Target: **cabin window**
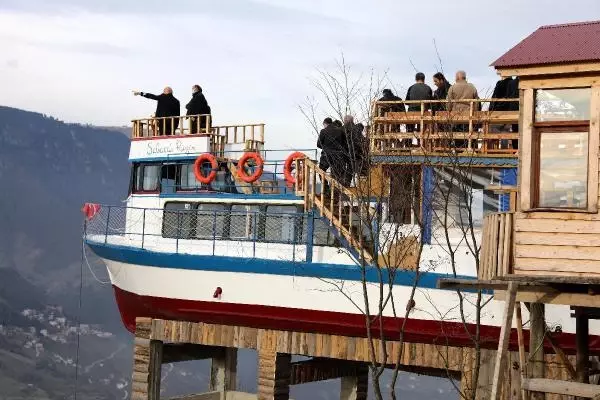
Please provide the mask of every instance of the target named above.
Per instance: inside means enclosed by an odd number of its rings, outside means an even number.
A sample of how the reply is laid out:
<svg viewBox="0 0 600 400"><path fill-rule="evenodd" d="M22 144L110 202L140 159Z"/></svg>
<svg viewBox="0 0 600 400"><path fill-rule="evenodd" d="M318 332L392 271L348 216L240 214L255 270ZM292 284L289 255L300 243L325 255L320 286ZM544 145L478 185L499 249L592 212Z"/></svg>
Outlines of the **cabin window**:
<svg viewBox="0 0 600 400"><path fill-rule="evenodd" d="M194 237L194 219L193 206L191 203L177 202L170 202L165 204L165 209L163 215L163 221L162 236L168 238L173 238L188 239Z"/></svg>
<svg viewBox="0 0 600 400"><path fill-rule="evenodd" d="M137 164L134 168L134 178L133 193L148 192L155 192L159 190L159 178L161 166L160 165L144 164Z"/></svg>
<svg viewBox="0 0 600 400"><path fill-rule="evenodd" d="M183 190L193 190L199 188L200 184L195 178L194 169L194 164L182 164L178 167L180 167L180 183L178 189Z"/></svg>
<svg viewBox="0 0 600 400"><path fill-rule="evenodd" d="M197 205L196 224L195 223L196 231L196 237L202 239L223 238L226 219L229 214L226 210L226 204L219 204L201 203Z"/></svg>
<svg viewBox="0 0 600 400"><path fill-rule="evenodd" d="M584 210L588 208L588 187L589 129L591 88L573 88L569 89L536 90L535 97L535 116L533 134L533 142L534 176L532 192L534 208L559 209L579 209Z"/></svg>
<svg viewBox="0 0 600 400"><path fill-rule="evenodd" d="M305 222L302 215L288 215L298 213L297 206L289 206L269 205L267 208L267 215L265 223L264 237L266 242L275 242L296 243L301 241L304 237L303 233L307 229L302 229Z"/></svg>
<svg viewBox="0 0 600 400"><path fill-rule="evenodd" d="M229 237L233 239L250 239L254 237L257 222L260 216L260 206L252 205L233 204L231 208L231 215L229 221Z"/></svg>

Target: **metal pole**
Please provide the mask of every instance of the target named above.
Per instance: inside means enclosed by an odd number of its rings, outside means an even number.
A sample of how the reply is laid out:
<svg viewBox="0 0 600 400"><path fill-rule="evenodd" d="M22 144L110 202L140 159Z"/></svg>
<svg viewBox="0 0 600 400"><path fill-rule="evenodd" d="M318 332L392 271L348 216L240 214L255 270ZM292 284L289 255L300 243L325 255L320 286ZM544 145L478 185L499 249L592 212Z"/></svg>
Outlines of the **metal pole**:
<svg viewBox="0 0 600 400"><path fill-rule="evenodd" d="M107 220L105 230L105 244L107 244L107 240L109 227L110 219L111 210L112 206L110 206L108 207Z"/></svg>
<svg viewBox="0 0 600 400"><path fill-rule="evenodd" d="M176 253L178 253L178 248L179 238L181 234L181 227L180 212L178 209L177 214L177 221L176 240Z"/></svg>
<svg viewBox="0 0 600 400"><path fill-rule="evenodd" d="M146 210L144 207L143 211L143 215L142 232L142 236L141 247L143 250L144 246L145 226L146 213ZM164 218L164 213L163 215L163 220Z"/></svg>
<svg viewBox="0 0 600 400"><path fill-rule="evenodd" d="M257 214L255 210L254 214L254 218L255 222L253 226L253 258L255 258L256 250L257 231Z"/></svg>
<svg viewBox="0 0 600 400"><path fill-rule="evenodd" d="M213 256L215 255L216 241L216 223L217 211L214 211L213 214L213 224L212 228L213 234L213 253L212 251Z"/></svg>

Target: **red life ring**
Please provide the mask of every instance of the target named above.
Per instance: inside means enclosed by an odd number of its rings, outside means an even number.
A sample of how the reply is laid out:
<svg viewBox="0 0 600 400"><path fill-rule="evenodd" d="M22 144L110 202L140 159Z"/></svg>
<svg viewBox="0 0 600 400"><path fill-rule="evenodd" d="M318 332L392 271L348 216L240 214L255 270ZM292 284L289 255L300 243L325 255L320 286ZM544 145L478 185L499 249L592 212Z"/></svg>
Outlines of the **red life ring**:
<svg viewBox="0 0 600 400"><path fill-rule="evenodd" d="M296 183L296 178L291 174L292 165L296 159L303 159L307 157L304 153L296 151L298 152L291 153L287 158L284 165L284 176L287 183L291 186Z"/></svg>
<svg viewBox="0 0 600 400"><path fill-rule="evenodd" d="M238 163L237 173L239 178L243 181L247 183L252 183L256 181L262 175L264 164L262 157L256 152L246 152L240 159ZM254 159L256 165L256 169L252 175L247 175L244 168L249 159Z"/></svg>
<svg viewBox="0 0 600 400"><path fill-rule="evenodd" d="M91 203L85 203L82 209L82 212L85 216L87 220L90 220L100 211L101 207L99 204Z"/></svg>
<svg viewBox="0 0 600 400"><path fill-rule="evenodd" d="M217 172L218 168L218 164L216 159L213 154L208 153L204 153L197 157L194 164L194 175L198 181L204 184L209 184L215 179ZM203 175L202 170L202 165L206 162L210 162L211 166L211 172L206 176Z"/></svg>

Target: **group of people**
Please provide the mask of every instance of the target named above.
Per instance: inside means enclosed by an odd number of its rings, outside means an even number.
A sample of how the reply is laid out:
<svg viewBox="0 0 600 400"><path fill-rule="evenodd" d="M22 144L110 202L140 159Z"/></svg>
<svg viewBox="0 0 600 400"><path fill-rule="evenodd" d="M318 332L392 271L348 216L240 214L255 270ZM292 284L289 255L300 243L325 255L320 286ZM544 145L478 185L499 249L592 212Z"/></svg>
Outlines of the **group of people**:
<svg viewBox="0 0 600 400"><path fill-rule="evenodd" d="M421 103L412 103L412 101L419 102L433 100L448 100L448 103L442 102L423 103L426 112L447 111L468 112L471 106L468 100L479 99L478 92L474 85L467 80L467 75L465 71L460 70L455 73L455 84L450 84L441 71L433 75L433 82L436 88L435 92L425 82L425 75L419 71L415 76L415 83L408 88L405 101L411 101L411 103L404 104L402 99L394 94L390 89L384 89L380 101L396 101L396 104L383 105L380 109L381 116L386 112L406 112L421 111ZM518 99L518 78L507 77L497 82L492 98L496 99ZM490 102L489 111L511 111L518 110L519 105L518 100L508 102ZM454 131L467 131L468 125L464 124L454 124L450 129ZM407 132L420 131L420 126L416 124L406 124ZM481 102L477 102L475 111L481 111ZM467 143L463 141L455 141L457 146L462 146ZM510 128L514 132L518 132L518 127L514 125ZM518 145L513 140L513 149Z"/></svg>
<svg viewBox="0 0 600 400"><path fill-rule="evenodd" d="M339 182L346 186L349 186L355 174L362 174L366 166L365 153L366 155L366 141L363 132L365 128L363 124L354 122L353 116L348 115L343 118L343 122L338 120L332 120L332 118L325 118L323 122L323 128L320 132L317 142L317 147L322 150L319 163L320 168L326 171L330 168L332 176Z"/></svg>
<svg viewBox="0 0 600 400"><path fill-rule="evenodd" d="M202 92L202 88L198 85L193 85L192 90L192 98L186 105L186 116L195 116L190 118L190 133L194 134L199 133L209 125L210 119L211 109L205 97ZM173 94L172 88L167 86L160 95L155 95L150 93L138 91L134 91L133 94L157 101L155 117L160 118L180 116L180 102ZM179 118L174 118L172 124L170 120L166 123L159 122L157 125L159 135L172 135L179 125Z"/></svg>

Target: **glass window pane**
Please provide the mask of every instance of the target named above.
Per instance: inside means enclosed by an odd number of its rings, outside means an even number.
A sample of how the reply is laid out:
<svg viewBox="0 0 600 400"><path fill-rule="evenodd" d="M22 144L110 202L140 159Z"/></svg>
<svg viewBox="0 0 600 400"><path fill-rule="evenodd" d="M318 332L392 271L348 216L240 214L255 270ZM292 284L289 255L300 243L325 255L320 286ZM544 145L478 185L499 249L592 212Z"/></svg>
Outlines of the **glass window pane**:
<svg viewBox="0 0 600 400"><path fill-rule="evenodd" d="M186 190L190 190L194 189L199 188L200 184L196 179L194 173L194 164L182 164L181 167L180 185L180 189Z"/></svg>
<svg viewBox="0 0 600 400"><path fill-rule="evenodd" d="M142 190L147 191L153 191L158 190L159 174L160 174L161 166L159 165L145 165L143 168L143 183Z"/></svg>
<svg viewBox="0 0 600 400"><path fill-rule="evenodd" d="M540 89L536 90L535 118L536 122L553 121L557 121L590 120L590 108L591 88L572 88L570 89L552 89L544 90Z"/></svg>
<svg viewBox="0 0 600 400"><path fill-rule="evenodd" d="M539 184L539 207L564 208L587 208L588 132L540 132L540 161Z"/></svg>
<svg viewBox="0 0 600 400"><path fill-rule="evenodd" d="M134 182L134 192L137 192L142 190L143 186L143 165L137 165L135 166L134 177L135 181Z"/></svg>
<svg viewBox="0 0 600 400"><path fill-rule="evenodd" d="M253 238L254 232L254 226L260 210L258 206L254 205L246 205L236 204L232 206L230 220L229 237L233 239L240 239Z"/></svg>

